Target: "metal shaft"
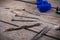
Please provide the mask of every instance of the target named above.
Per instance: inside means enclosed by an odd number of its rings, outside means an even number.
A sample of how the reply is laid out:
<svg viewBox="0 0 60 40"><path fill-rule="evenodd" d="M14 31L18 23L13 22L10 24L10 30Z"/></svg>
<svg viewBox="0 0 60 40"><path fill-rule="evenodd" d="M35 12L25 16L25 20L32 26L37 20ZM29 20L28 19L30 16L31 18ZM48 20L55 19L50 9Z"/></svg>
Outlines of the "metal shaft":
<svg viewBox="0 0 60 40"><path fill-rule="evenodd" d="M35 23L37 24L29 25L25 25L18 28L11 28L4 30L7 31L13 31L22 29L29 28L33 27L40 26L40 23Z"/></svg>
<svg viewBox="0 0 60 40"><path fill-rule="evenodd" d="M23 22L36 22L38 21L32 20L18 20L12 19L12 21L16 21Z"/></svg>

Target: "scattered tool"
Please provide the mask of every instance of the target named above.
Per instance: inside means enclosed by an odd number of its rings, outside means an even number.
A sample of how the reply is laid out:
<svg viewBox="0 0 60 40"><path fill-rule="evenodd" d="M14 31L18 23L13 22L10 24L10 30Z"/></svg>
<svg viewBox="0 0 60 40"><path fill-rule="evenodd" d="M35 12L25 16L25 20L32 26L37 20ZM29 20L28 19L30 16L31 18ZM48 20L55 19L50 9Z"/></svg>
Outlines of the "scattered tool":
<svg viewBox="0 0 60 40"><path fill-rule="evenodd" d="M13 19L10 21L14 21L25 22L37 22L34 20L17 20Z"/></svg>
<svg viewBox="0 0 60 40"><path fill-rule="evenodd" d="M40 26L40 23L35 23L37 24L29 25L30 26L26 25L22 26L18 28L10 28L5 30L5 32L10 31L12 31L24 29L33 27Z"/></svg>
<svg viewBox="0 0 60 40"><path fill-rule="evenodd" d="M45 35L43 34L45 34L50 30L52 29L48 27L46 27L44 28L34 36L31 40L37 40L43 36Z"/></svg>
<svg viewBox="0 0 60 40"><path fill-rule="evenodd" d="M53 7L51 8L56 9L56 13L59 14L60 14L60 8L58 7Z"/></svg>
<svg viewBox="0 0 60 40"><path fill-rule="evenodd" d="M60 8L58 6L56 9L56 13L59 14L60 14Z"/></svg>
<svg viewBox="0 0 60 40"><path fill-rule="evenodd" d="M41 20L39 19L34 17L22 16L18 16L14 15L17 17L21 17L26 18L34 19Z"/></svg>
<svg viewBox="0 0 60 40"><path fill-rule="evenodd" d="M35 19L40 20L40 19L33 17L23 16L19 15L13 11L10 11L15 14L15 17L22 17L26 18ZM17 10L19 10L18 8ZM23 10L25 10L24 8Z"/></svg>

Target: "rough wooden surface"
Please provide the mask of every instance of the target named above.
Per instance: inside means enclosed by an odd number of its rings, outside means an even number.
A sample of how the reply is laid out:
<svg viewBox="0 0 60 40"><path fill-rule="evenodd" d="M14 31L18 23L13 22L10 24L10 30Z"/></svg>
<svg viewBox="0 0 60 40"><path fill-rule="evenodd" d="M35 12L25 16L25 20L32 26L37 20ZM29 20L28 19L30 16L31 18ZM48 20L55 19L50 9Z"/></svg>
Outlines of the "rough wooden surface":
<svg viewBox="0 0 60 40"><path fill-rule="evenodd" d="M35 23L42 23L41 26L37 26L38 27L28 28L34 30L38 32L45 27L48 25L48 27L51 27L54 28L54 26L56 26L56 25L60 25L60 15L57 14L55 13L55 10L52 9L52 10L46 13L41 13L37 9L36 5L30 4L29 3L21 2L20 1L12 1L10 2L9 1L8 2L6 1L5 2L0 4L0 20L3 20L7 22L12 23L18 25L18 26L22 26L22 25L31 25L31 24L35 24ZM2 22L0 22L0 33L3 34L3 36L9 37L8 38L6 38L6 40L9 38L11 40L13 39L13 40L31 40L31 38L33 38L34 35L36 35L36 33L23 29L22 30L12 31L11 32L4 32L6 29L8 29L8 28L17 28L14 26ZM36 20L37 22L12 22L11 19L18 19L19 21L20 19L26 19L27 20L28 18L23 18L23 17L16 17L14 16L15 14L10 11L14 11L16 13L22 16L29 16L29 17L35 17L38 18L39 20ZM54 37L60 38L60 31L57 31L53 29L53 30L51 30L46 34ZM44 36L40 39L39 40L57 40L58 39L50 38L50 37ZM56 7L58 3L56 3L56 1L53 0L53 1L49 0L55 8ZM25 8L28 12L25 11L16 11L15 9L20 9L20 10ZM29 19L29 20L35 20L35 19ZM28 12L31 12L32 14L29 13ZM1 40L5 40L1 38ZM6 9L6 8L9 8L9 9ZM26 2L27 0L25 0ZM30 1L31 3L32 1ZM34 0L33 1L35 2ZM28 1L29 1L29 0ZM56 3L56 4L55 3ZM2 36L1 36L2 37ZM4 38L5 38L5 37Z"/></svg>

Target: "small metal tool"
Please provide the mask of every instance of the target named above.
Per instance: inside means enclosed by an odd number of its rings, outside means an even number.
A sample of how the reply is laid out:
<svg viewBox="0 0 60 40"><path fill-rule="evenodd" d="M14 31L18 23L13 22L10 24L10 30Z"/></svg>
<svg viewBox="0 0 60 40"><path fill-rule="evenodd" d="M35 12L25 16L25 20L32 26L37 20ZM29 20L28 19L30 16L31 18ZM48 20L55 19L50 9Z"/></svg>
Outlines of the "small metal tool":
<svg viewBox="0 0 60 40"><path fill-rule="evenodd" d="M10 21L14 21L25 22L36 22L38 21L32 20L17 20L13 19Z"/></svg>
<svg viewBox="0 0 60 40"><path fill-rule="evenodd" d="M58 7L53 7L51 8L56 9L56 13L59 14L60 14L60 8Z"/></svg>
<svg viewBox="0 0 60 40"><path fill-rule="evenodd" d="M40 38L50 30L52 29L48 27L46 27L44 28L34 36L31 40L38 40Z"/></svg>
<svg viewBox="0 0 60 40"><path fill-rule="evenodd" d="M58 6L56 9L56 13L59 14L60 14L60 8Z"/></svg>
<svg viewBox="0 0 60 40"><path fill-rule="evenodd" d="M39 19L34 17L22 16L15 16L18 17L28 18L32 19L41 20Z"/></svg>

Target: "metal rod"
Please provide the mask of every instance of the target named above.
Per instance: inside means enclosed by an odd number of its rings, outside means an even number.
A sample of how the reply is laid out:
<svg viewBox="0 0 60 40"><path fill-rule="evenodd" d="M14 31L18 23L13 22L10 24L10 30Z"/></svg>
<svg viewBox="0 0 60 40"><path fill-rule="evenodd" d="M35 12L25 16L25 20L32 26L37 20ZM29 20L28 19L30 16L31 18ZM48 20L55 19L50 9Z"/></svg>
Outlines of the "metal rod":
<svg viewBox="0 0 60 40"><path fill-rule="evenodd" d="M27 18L34 19L41 20L39 19L34 17L22 16L17 16L15 17L20 17Z"/></svg>
<svg viewBox="0 0 60 40"><path fill-rule="evenodd" d="M5 30L5 32L9 31L13 31L22 29L29 28L33 27L40 26L40 23L37 23L33 25L28 25L30 26L26 25L22 26L18 28L10 28Z"/></svg>
<svg viewBox="0 0 60 40"><path fill-rule="evenodd" d="M10 21L15 21L26 22L36 22L38 21L32 20L17 20L13 19Z"/></svg>
<svg viewBox="0 0 60 40"><path fill-rule="evenodd" d="M50 30L51 28L46 27L44 28L31 39L32 40L38 40L40 38Z"/></svg>
<svg viewBox="0 0 60 40"><path fill-rule="evenodd" d="M18 27L20 27L18 25L14 24L1 20L0 21L1 22L11 25Z"/></svg>
<svg viewBox="0 0 60 40"><path fill-rule="evenodd" d="M43 35L54 39L60 40L60 38L55 37L45 34ZM26 29L26 30L36 33L40 33L31 29Z"/></svg>

